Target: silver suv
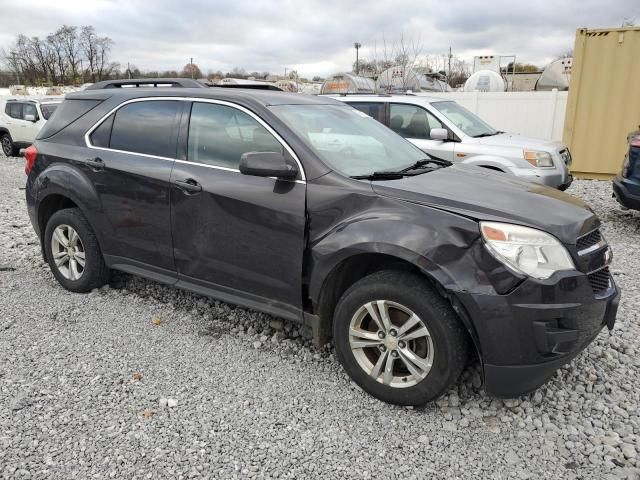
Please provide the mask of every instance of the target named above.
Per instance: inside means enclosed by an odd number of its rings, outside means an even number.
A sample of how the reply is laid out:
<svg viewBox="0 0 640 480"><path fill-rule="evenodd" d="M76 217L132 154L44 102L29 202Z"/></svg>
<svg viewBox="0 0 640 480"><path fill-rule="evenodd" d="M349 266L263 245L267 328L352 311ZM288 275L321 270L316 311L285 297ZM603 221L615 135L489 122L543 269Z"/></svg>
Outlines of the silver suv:
<svg viewBox="0 0 640 480"><path fill-rule="evenodd" d="M333 98L347 103L389 127L431 156L455 162L467 163L508 173L525 180L532 181L563 190L569 187L573 179L569 171L571 157L568 148L560 142L542 140L496 130L477 116L454 101L436 97L404 95L355 95L351 96L334 96Z"/></svg>
<svg viewBox="0 0 640 480"><path fill-rule="evenodd" d="M0 141L3 152L6 156L14 156L18 154L19 150L32 144L41 129L62 101L62 98L44 98L42 99L8 99L0 105Z"/></svg>

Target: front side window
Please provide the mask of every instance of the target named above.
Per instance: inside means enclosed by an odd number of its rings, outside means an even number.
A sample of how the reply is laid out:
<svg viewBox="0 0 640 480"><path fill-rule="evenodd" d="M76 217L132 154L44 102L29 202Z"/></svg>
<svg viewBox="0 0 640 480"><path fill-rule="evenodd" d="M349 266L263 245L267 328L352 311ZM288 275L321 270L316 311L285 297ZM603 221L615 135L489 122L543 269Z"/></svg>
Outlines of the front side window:
<svg viewBox="0 0 640 480"><path fill-rule="evenodd" d="M324 162L331 168L348 176L368 175L376 171L397 170L407 167L422 159L427 158L426 154L383 125L367 115L354 109L338 105L278 105L269 108Z"/></svg>
<svg viewBox="0 0 640 480"><path fill-rule="evenodd" d="M385 104L381 102L373 103L356 102L354 103L349 103L351 106L375 119L381 123L385 124Z"/></svg>
<svg viewBox="0 0 640 480"><path fill-rule="evenodd" d="M432 114L421 107L407 104L391 104L390 109L390 128L405 138L418 139L431 139L430 130L433 128L444 128L441 122L435 118Z"/></svg>
<svg viewBox="0 0 640 480"><path fill-rule="evenodd" d="M444 101L442 102L433 102L431 105L435 108L467 135L474 137L490 136L495 135L499 132L470 111L453 101Z"/></svg>
<svg viewBox="0 0 640 480"><path fill-rule="evenodd" d="M23 114L22 118L26 120L27 116L32 116L35 120L39 119L36 107L34 104L24 104L23 110Z"/></svg>
<svg viewBox="0 0 640 480"><path fill-rule="evenodd" d="M215 166L238 169L241 156L248 152L274 152L283 153L283 148L279 141L251 116L235 108L223 105L195 102L192 108L189 127L188 154L189 161Z"/></svg>
<svg viewBox="0 0 640 480"><path fill-rule="evenodd" d="M181 103L177 101L167 100L133 102L121 108L116 112L111 131L109 146L112 149L170 158L174 158L176 153L175 125Z"/></svg>

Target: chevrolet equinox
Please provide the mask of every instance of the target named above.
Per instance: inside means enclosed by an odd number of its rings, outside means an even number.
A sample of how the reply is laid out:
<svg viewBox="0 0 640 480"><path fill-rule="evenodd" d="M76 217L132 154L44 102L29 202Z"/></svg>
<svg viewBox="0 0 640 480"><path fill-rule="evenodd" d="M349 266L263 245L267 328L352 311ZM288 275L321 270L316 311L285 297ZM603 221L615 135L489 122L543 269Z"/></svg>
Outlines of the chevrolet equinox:
<svg viewBox="0 0 640 480"><path fill-rule="evenodd" d="M584 202L556 190L476 167L434 159L368 115L331 98L245 89L206 88L193 81L168 82L167 88L145 88L140 83L106 82L68 96L25 153L28 211L46 259L60 285L73 292L86 292L104 285L112 268L308 325L319 343L333 338L337 357L350 377L367 392L384 401L402 405L422 405L438 397L456 382L471 354L481 359L485 391L498 396L513 396L534 390L590 343L605 325L613 328L620 294L609 271L611 252L599 229L600 221Z"/></svg>

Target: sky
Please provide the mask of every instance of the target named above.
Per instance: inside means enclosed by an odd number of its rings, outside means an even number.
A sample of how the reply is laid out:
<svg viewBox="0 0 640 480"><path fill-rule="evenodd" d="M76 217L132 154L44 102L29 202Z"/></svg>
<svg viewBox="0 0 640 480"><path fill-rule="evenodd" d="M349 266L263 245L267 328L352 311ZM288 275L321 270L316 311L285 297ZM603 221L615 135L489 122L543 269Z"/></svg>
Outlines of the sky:
<svg viewBox="0 0 640 480"><path fill-rule="evenodd" d="M381 56L383 41L389 46L401 38L420 45L423 55L443 55L451 47L454 55L471 62L474 55L516 55L517 61L543 66L559 55L573 49L576 28L619 27L627 19L640 26L640 0L556 0L552 1L484 0L401 0L368 2L364 0L213 0L208 2L192 0L0 0L0 49L10 47L18 34L44 37L62 25L93 25L99 35L113 38L112 60L126 66L127 61L143 70L180 70L192 58L204 73L220 70L226 72L236 67L254 71L282 74L285 68L297 70L300 76L323 76L350 69L355 59L354 41L361 43L360 58Z"/></svg>

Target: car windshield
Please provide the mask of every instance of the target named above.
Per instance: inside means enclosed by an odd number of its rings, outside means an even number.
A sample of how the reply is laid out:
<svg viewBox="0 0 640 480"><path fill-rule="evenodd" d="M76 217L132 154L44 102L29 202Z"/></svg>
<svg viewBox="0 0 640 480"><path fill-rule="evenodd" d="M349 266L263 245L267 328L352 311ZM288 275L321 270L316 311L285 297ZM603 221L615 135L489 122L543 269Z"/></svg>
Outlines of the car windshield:
<svg viewBox="0 0 640 480"><path fill-rule="evenodd" d="M40 106L42 114L45 120L48 120L55 111L59 105L59 103L49 103L47 104L41 104Z"/></svg>
<svg viewBox="0 0 640 480"><path fill-rule="evenodd" d="M419 160L428 157L425 153L392 131L364 113L345 105L281 105L270 107L301 139L307 146L331 168L348 176L366 176L374 172L399 170L410 166Z"/></svg>
<svg viewBox="0 0 640 480"><path fill-rule="evenodd" d="M495 135L499 132L470 111L453 101L445 101L441 102L433 102L431 105L439 111L448 119L467 135L474 137L490 136Z"/></svg>

